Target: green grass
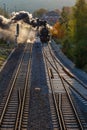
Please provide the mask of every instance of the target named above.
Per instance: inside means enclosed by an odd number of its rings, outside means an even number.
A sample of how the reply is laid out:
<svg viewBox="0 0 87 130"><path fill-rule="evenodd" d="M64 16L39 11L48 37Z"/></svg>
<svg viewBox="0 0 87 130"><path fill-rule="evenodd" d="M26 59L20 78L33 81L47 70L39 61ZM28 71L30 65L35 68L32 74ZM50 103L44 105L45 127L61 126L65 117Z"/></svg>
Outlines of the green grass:
<svg viewBox="0 0 87 130"><path fill-rule="evenodd" d="M11 52L7 53L9 52L5 49L4 50L0 50L0 66L2 66L4 62L10 53Z"/></svg>
<svg viewBox="0 0 87 130"><path fill-rule="evenodd" d="M9 46L5 43L7 42L1 41L0 42L0 67L1 67L11 52L14 47L15 46L11 43Z"/></svg>

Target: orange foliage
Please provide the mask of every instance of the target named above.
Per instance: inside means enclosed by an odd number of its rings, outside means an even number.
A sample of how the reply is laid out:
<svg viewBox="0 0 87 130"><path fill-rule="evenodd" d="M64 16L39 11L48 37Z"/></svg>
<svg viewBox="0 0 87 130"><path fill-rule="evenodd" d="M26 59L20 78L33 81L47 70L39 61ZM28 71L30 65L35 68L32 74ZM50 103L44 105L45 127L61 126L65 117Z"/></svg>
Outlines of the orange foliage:
<svg viewBox="0 0 87 130"><path fill-rule="evenodd" d="M53 37L61 39L64 37L64 29L62 25L62 23L61 25L58 21L53 27L51 30L51 33Z"/></svg>

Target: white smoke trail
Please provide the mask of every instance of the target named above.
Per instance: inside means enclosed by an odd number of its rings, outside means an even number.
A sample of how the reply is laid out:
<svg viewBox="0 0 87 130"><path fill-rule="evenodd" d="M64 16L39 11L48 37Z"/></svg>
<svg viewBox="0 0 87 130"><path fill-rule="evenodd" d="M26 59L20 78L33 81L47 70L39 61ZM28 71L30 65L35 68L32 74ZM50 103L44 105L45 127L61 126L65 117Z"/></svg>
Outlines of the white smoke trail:
<svg viewBox="0 0 87 130"><path fill-rule="evenodd" d="M1 38L7 41L8 40L12 42L14 42L15 38L16 28L16 23L13 24L12 23L8 29L0 29L0 38ZM19 21L19 30L18 43L23 43L27 41L29 30L30 26L28 25L27 27L23 22L23 26Z"/></svg>
<svg viewBox="0 0 87 130"><path fill-rule="evenodd" d="M33 17L31 16L33 15L28 12L22 11L18 11L20 12L12 13L12 14L10 19L5 18L2 16L0 16L0 39L3 39L7 41L8 40L12 42L16 41L15 40L16 28L17 23L19 24L19 37L18 35L17 42L19 43L23 43L30 39L30 42L33 38L34 40L35 35L35 31L33 30L34 31L30 31L32 30L29 24L26 24L24 20L25 16L29 15L27 16L29 16L29 20ZM16 22L13 22L12 20L14 17L16 21ZM17 17L18 20L16 20Z"/></svg>

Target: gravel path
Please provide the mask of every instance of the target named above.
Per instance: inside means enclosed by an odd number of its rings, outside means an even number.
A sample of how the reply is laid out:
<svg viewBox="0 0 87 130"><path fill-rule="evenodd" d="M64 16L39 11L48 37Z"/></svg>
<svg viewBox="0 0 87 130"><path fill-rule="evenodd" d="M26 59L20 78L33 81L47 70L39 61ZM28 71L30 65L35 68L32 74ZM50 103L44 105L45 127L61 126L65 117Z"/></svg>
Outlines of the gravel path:
<svg viewBox="0 0 87 130"><path fill-rule="evenodd" d="M51 117L49 101L48 96L48 90L46 78L45 71L44 63L41 49L41 44L39 43L38 42L39 46L38 48L34 43L32 55L32 64L31 81L31 87L30 100L29 117L29 130L53 130L52 122Z"/></svg>

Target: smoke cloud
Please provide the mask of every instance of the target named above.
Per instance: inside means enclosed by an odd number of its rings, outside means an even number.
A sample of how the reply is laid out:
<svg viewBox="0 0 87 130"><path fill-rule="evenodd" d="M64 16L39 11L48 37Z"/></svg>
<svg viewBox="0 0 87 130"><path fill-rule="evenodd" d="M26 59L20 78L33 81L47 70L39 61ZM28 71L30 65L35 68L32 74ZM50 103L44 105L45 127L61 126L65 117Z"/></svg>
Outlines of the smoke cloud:
<svg viewBox="0 0 87 130"><path fill-rule="evenodd" d="M8 29L11 23L11 20L4 17L5 16L0 15L0 27L3 29Z"/></svg>
<svg viewBox="0 0 87 130"><path fill-rule="evenodd" d="M17 42L19 43L23 43L28 41L34 39L35 35L35 30L32 30L32 28L30 24L30 22L32 18L32 14L31 14L28 12L22 11L18 11L20 12L14 12L12 13L10 18L8 19L3 16L0 15L0 39L4 39L5 41L10 40L8 41L13 42L15 41L16 29L17 24L19 24L19 34L17 38Z"/></svg>
<svg viewBox="0 0 87 130"><path fill-rule="evenodd" d="M23 20L24 22L29 24L31 19L32 19L32 14L31 14L28 12L22 11L18 11L20 12L14 12L11 14L12 18L11 19L12 21L16 21Z"/></svg>

